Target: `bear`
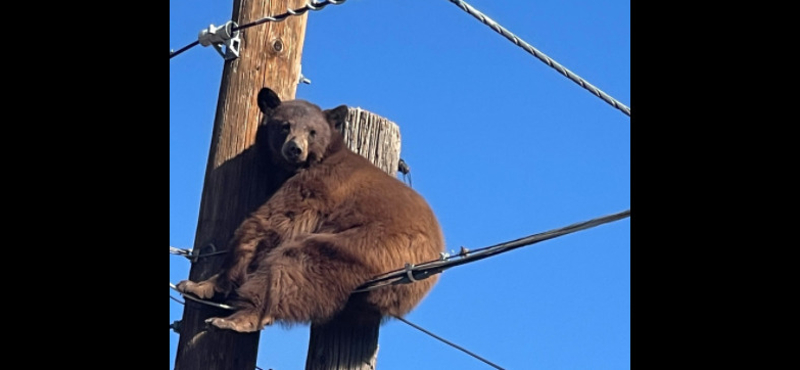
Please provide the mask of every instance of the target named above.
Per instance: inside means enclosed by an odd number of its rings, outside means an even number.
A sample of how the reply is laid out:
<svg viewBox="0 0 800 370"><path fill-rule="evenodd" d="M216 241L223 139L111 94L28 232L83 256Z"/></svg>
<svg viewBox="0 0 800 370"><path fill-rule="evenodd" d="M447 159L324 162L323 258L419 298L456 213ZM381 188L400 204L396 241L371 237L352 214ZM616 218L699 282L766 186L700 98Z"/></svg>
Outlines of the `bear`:
<svg viewBox="0 0 800 370"><path fill-rule="evenodd" d="M183 281L177 286L180 291L206 299L225 299L237 309L231 316L210 318L206 321L217 328L245 332L257 331L276 322L284 324L302 323L323 324L344 311L357 316L385 318L405 315L420 303L438 280L436 275L408 284L391 285L364 292L352 293L357 287L377 276L406 266L439 259L445 248L442 230L429 204L414 190L347 148L340 131L348 111L346 104L327 110L305 100L281 101L275 92L265 87L257 94L257 104L263 114L260 128L266 134L257 136L255 145L275 165L287 173L288 177L273 195L245 219L235 231L219 273L202 282Z"/></svg>

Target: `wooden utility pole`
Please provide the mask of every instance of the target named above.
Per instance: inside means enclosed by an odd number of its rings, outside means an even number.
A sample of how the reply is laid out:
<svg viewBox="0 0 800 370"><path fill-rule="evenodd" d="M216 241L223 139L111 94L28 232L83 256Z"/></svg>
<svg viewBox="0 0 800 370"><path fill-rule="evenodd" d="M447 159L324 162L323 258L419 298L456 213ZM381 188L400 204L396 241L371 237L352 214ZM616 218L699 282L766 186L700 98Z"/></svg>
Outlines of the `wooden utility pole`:
<svg viewBox="0 0 800 370"><path fill-rule="evenodd" d="M257 162L253 145L261 115L256 102L256 94L263 87L269 87L277 93L282 100L294 99L300 72L300 64L306 26L307 14L290 17L280 23L270 22L240 31L241 36L240 57L225 63L220 90L202 196L194 249L201 254L226 249L236 227L274 192L282 179L271 178ZM231 312L202 305L187 299L180 329L180 336L175 365L175 370L255 370L259 333L242 334L230 331L208 329L204 321L209 317L226 316ZM232 19L241 24L302 7L306 4L306 0L234 0ZM223 256L217 255L198 259L191 267L189 280L201 282L220 270Z"/></svg>
<svg viewBox="0 0 800 370"><path fill-rule="evenodd" d="M361 314L353 315L346 311L324 325L312 325L305 370L375 370L376 363L380 317ZM400 134L398 126L384 118L359 108L350 108L343 132L346 145L352 150L368 159L379 168L393 176L397 174L400 155ZM351 296L351 302L364 296Z"/></svg>

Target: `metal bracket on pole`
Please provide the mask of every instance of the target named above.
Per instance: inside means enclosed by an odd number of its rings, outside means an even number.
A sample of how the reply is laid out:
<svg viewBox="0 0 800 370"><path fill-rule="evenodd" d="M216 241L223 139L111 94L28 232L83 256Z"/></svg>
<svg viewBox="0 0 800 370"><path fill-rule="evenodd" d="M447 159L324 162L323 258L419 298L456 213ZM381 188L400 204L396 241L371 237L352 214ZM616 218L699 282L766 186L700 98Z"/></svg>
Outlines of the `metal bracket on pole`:
<svg viewBox="0 0 800 370"><path fill-rule="evenodd" d="M221 56L226 60L230 60L238 58L241 44L240 34L238 30L233 31L234 28L238 27L237 23L233 21L229 21L217 28L212 24L206 29L201 30L198 36L199 44L205 47L210 45L214 47ZM226 48L224 54L220 45L224 45Z"/></svg>
<svg viewBox="0 0 800 370"><path fill-rule="evenodd" d="M298 66L300 67L299 76L297 84L299 85L301 83L307 84L311 84L311 80L305 77L302 72L302 65Z"/></svg>

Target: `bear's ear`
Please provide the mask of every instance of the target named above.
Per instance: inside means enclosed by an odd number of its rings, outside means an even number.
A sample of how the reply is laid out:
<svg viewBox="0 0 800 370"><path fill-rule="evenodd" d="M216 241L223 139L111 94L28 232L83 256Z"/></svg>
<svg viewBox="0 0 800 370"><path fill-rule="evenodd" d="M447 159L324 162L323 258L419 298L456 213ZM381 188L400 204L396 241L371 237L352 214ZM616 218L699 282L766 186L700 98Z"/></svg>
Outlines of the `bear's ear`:
<svg viewBox="0 0 800 370"><path fill-rule="evenodd" d="M262 113L266 114L281 104L280 99L276 93L270 89L265 87L260 90L257 97L257 102L260 109Z"/></svg>
<svg viewBox="0 0 800 370"><path fill-rule="evenodd" d="M336 130L341 132L348 112L348 107L345 105L340 105L338 107L324 111L325 117L328 122L332 128Z"/></svg>

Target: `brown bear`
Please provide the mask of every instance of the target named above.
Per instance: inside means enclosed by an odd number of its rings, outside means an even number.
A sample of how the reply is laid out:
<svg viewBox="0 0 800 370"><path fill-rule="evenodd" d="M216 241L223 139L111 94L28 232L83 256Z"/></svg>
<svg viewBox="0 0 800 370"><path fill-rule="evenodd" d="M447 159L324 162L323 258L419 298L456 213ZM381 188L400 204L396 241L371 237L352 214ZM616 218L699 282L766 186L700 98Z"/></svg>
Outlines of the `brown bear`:
<svg viewBox="0 0 800 370"><path fill-rule="evenodd" d="M221 271L210 279L199 283L184 281L177 285L180 290L203 298L228 297L237 311L226 318L212 318L207 321L216 327L243 332L256 331L276 321L287 323L323 323L345 309L362 315L402 316L415 307L430 290L437 280L435 276L409 284L387 286L366 292L353 293L354 289L376 276L405 266L437 259L444 250L444 239L435 215L422 197L399 180L380 170L366 159L346 148L339 130L347 114L347 106L326 110L304 100L281 101L275 92L265 87L258 94L257 103L264 115L261 125L265 125L266 135L257 139L256 146L265 147L269 159L291 174L277 192L247 218L234 233Z"/></svg>

